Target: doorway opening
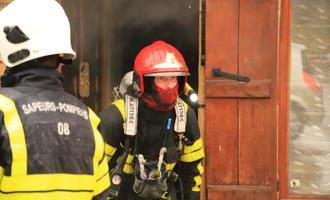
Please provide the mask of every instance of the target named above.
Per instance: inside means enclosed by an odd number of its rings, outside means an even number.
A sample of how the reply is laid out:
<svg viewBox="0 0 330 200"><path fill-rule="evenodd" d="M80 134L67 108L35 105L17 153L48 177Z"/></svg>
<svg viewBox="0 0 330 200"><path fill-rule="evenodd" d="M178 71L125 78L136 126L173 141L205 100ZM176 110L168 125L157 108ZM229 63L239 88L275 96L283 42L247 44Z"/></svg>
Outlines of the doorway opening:
<svg viewBox="0 0 330 200"><path fill-rule="evenodd" d="M138 52L144 47L157 40L163 40L175 46L183 55L191 74L187 81L196 91L198 88L198 75L199 23L199 0L187 0L183 1L171 0L166 1L160 0L114 0L112 1L106 1L104 6L103 25L103 40L105 41L103 49L103 55L108 56L105 66L104 84L107 86L104 89L105 93L104 95L105 105L108 105L113 99L112 93L113 87L119 84L123 75L129 71L133 70L134 60Z"/></svg>

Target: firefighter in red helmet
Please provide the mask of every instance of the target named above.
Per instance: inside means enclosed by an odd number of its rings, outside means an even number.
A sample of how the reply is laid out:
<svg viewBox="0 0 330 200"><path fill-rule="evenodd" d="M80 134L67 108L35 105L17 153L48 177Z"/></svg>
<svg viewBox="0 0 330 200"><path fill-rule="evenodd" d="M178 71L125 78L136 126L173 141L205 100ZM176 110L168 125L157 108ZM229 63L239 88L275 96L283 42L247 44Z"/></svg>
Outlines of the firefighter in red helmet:
<svg viewBox="0 0 330 200"><path fill-rule="evenodd" d="M201 180L201 175L203 171L202 161L204 157L203 143L200 134L197 120L193 109L178 96L183 93L189 72L184 59L180 52L173 46L163 41L156 41L150 45L143 48L135 58L134 71L127 77L125 92L121 87L122 98L116 100L107 108L100 113L101 122L100 129L106 141L106 155L109 162L111 185L111 199L135 200L155 199L190 200L199 199Z"/></svg>

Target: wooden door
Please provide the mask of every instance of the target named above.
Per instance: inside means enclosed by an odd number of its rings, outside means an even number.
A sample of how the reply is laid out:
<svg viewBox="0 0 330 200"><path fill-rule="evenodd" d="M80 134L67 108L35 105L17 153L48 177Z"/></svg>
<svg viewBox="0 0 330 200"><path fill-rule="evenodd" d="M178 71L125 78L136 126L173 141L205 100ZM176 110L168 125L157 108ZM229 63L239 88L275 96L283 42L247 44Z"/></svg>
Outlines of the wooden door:
<svg viewBox="0 0 330 200"><path fill-rule="evenodd" d="M277 111L276 107L277 103L277 58L278 0L206 0L206 36L205 51L206 55L205 70L205 125L206 167L206 187L208 200L222 199L227 200L241 199L248 200L269 200L276 199L277 167ZM241 82L213 76L212 72L213 68L219 68L223 71L250 77L250 83Z"/></svg>

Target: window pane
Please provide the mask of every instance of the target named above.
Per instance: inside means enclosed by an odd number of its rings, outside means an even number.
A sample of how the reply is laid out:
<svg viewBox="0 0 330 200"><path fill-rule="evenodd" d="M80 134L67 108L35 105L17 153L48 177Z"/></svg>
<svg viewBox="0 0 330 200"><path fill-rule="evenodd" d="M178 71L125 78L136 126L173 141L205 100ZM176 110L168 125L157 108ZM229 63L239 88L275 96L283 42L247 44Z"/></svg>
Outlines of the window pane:
<svg viewBox="0 0 330 200"><path fill-rule="evenodd" d="M296 194L330 195L330 45L330 0L292 0L292 21L291 50L290 93L289 135L289 194Z"/></svg>

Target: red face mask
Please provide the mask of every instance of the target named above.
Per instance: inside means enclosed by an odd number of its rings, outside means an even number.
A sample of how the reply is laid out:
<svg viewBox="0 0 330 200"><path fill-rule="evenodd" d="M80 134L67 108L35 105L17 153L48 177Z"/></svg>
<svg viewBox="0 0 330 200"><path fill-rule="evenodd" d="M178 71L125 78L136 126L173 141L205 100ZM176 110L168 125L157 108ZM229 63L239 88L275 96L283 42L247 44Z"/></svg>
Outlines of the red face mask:
<svg viewBox="0 0 330 200"><path fill-rule="evenodd" d="M165 104L169 105L175 103L178 97L178 83L174 88L170 89L163 89L159 87L155 86L155 89L160 98L160 101Z"/></svg>
<svg viewBox="0 0 330 200"><path fill-rule="evenodd" d="M174 88L170 89L163 89L156 86L154 88L159 98L159 101L155 100L151 95L145 93L143 96L143 100L149 108L150 108L156 111L168 111L172 109L176 104L176 103L178 96L178 83Z"/></svg>

